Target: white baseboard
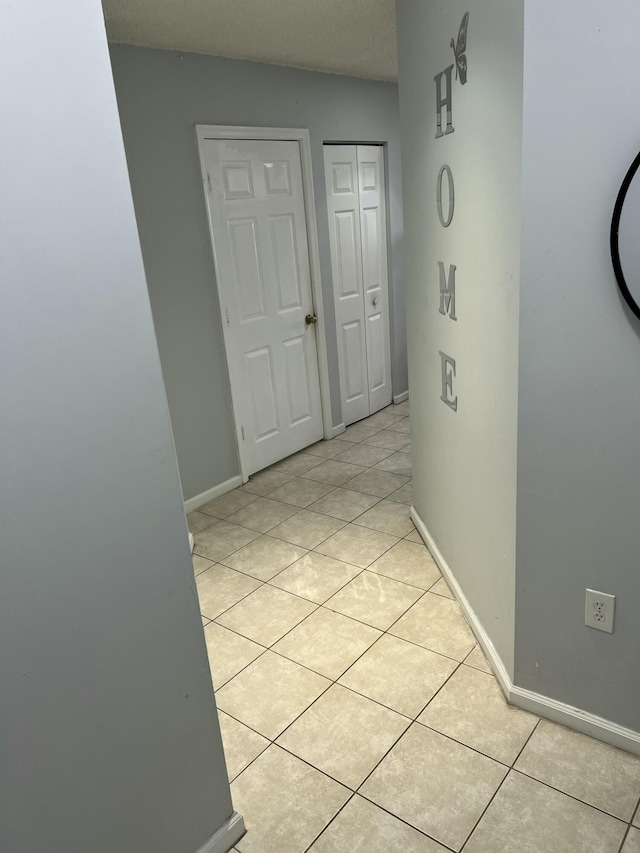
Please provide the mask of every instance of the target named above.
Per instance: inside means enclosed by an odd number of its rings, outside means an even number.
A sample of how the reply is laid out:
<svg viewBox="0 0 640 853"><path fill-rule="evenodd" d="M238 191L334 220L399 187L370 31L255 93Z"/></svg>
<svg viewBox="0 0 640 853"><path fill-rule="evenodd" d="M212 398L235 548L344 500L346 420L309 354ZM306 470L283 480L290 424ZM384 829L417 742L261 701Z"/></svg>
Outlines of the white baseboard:
<svg viewBox="0 0 640 853"><path fill-rule="evenodd" d="M346 428L344 423L341 423L332 427L331 434L331 438L334 438L343 433L344 433Z"/></svg>
<svg viewBox="0 0 640 853"><path fill-rule="evenodd" d="M518 686L513 683L491 640L481 624L442 554L435 543L426 526L414 506L411 506L411 516L417 529L452 591L462 611L486 657L508 702L517 707L598 739L615 747L640 755L640 733L562 702Z"/></svg>
<svg viewBox="0 0 640 853"><path fill-rule="evenodd" d="M245 827L243 817L234 811L232 815L209 840L196 851L196 853L228 853L234 845L245 834Z"/></svg>
<svg viewBox="0 0 640 853"><path fill-rule="evenodd" d="M184 502L185 513L189 513L197 509L201 506L218 497L242 485L243 480L240 474L221 483L202 493L191 498Z"/></svg>
<svg viewBox="0 0 640 853"><path fill-rule="evenodd" d="M407 390L399 394L393 396L393 404L399 404L409 399L409 391Z"/></svg>

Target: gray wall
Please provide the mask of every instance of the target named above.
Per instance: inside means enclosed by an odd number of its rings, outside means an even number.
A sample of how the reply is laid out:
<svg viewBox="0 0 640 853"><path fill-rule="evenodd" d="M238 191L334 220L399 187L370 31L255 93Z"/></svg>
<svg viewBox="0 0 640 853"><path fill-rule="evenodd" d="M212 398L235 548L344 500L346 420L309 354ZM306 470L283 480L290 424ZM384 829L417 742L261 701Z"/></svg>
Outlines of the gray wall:
<svg viewBox="0 0 640 853"><path fill-rule="evenodd" d="M192 853L219 828L232 809L196 595L169 419L136 229L100 4L62 0L55 4L26 0L0 9L0 53L7 83L0 88L0 154L5 165L0 198L0 292L0 686L0 849L5 853L52 851L70 853Z"/></svg>
<svg viewBox="0 0 640 853"><path fill-rule="evenodd" d="M338 372L322 147L324 141L387 142L392 265L391 300L393 387L395 395L407 390L405 313L400 256L402 225L397 87L390 84L211 57L112 45L111 57L140 237L185 498L196 496L239 473L226 362L194 129L195 123L306 128L310 130L325 312L327 323L333 423L341 422Z"/></svg>
<svg viewBox="0 0 640 853"><path fill-rule="evenodd" d="M409 367L415 506L510 673L513 665L518 329L519 225L522 81L522 3L511 0L487 0L471 11L468 34L468 82L463 86L453 78L453 133L436 140L436 102L434 76L454 61L450 44L469 5L461 0L400 0L397 5L405 220L405 271L408 312ZM451 168L455 184L455 209L452 224L444 229L436 216L436 177L445 162ZM439 313L439 262L456 265L456 322ZM457 361L454 393L459 399L455 413L442 402L440 349Z"/></svg>
<svg viewBox="0 0 640 853"><path fill-rule="evenodd" d="M638 523L640 515L640 326L617 293L608 247L609 224L618 188L640 145L640 89L637 78L637 35L640 30L640 10L635 0L596 0L590 3L527 2L524 84L523 221L520 342L516 636L516 683L640 731L640 681L638 673L640 586ZM584 593L587 586L617 595L615 634L607 635L584 627Z"/></svg>

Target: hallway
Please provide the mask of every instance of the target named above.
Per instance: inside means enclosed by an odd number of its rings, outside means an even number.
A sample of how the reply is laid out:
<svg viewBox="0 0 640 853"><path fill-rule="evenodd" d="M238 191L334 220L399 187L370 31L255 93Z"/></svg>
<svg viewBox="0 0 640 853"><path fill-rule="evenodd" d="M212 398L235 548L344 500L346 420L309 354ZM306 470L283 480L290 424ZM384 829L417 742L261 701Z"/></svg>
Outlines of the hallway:
<svg viewBox="0 0 640 853"><path fill-rule="evenodd" d="M454 599L408 515L412 497L408 402L388 408L348 428L338 439L320 442L252 477L250 482L189 514L189 526L195 537L194 568L234 803L249 830L235 848L242 853L435 853L449 850L467 853L640 853L640 767L638 758L508 706Z"/></svg>

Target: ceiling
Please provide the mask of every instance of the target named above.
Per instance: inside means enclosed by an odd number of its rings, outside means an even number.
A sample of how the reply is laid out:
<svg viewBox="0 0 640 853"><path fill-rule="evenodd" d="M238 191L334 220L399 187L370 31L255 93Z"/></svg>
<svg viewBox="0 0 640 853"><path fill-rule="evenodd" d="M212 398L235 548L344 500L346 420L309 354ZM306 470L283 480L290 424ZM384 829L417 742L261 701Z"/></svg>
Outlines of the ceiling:
<svg viewBox="0 0 640 853"><path fill-rule="evenodd" d="M102 0L108 37L111 42L236 58L387 81L397 81L395 0Z"/></svg>

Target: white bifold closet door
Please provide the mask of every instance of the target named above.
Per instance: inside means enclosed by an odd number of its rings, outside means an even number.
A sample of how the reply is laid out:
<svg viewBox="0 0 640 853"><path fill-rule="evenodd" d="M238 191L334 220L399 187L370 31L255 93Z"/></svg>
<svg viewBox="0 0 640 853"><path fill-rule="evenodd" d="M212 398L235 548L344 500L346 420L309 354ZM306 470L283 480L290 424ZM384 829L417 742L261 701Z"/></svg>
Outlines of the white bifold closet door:
<svg viewBox="0 0 640 853"><path fill-rule="evenodd" d="M324 145L324 157L337 336L343 422L347 425L368 416L391 403L392 397L390 358L386 209L383 147L378 145L328 145Z"/></svg>

